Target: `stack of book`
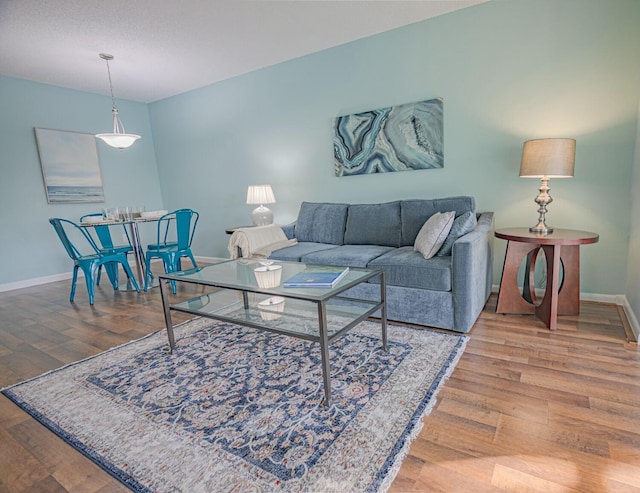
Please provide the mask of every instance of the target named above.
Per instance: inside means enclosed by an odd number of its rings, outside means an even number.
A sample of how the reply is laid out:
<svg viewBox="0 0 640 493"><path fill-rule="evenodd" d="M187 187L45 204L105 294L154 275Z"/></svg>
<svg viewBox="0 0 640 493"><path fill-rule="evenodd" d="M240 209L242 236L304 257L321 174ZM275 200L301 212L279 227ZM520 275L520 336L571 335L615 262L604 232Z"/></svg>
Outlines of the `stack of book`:
<svg viewBox="0 0 640 493"><path fill-rule="evenodd" d="M349 271L349 267L321 267L315 266L312 268L308 268L283 282L283 287L293 287L298 288L302 287L321 288L334 287Z"/></svg>

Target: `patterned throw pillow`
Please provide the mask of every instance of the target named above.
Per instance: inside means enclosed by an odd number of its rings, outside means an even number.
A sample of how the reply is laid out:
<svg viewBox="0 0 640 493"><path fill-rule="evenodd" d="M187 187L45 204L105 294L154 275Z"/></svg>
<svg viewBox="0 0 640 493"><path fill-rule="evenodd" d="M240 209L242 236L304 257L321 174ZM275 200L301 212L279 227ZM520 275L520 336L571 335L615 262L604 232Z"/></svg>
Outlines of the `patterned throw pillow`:
<svg viewBox="0 0 640 493"><path fill-rule="evenodd" d="M475 212L469 211L461 215L455 219L448 235L441 248L437 253L437 256L442 256L451 255L454 242L459 238L475 229L477 222Z"/></svg>
<svg viewBox="0 0 640 493"><path fill-rule="evenodd" d="M417 235L414 245L414 250L420 252L426 260L433 257L439 250L446 239L452 226L456 212L452 211L451 212L437 213L431 216L424 224Z"/></svg>

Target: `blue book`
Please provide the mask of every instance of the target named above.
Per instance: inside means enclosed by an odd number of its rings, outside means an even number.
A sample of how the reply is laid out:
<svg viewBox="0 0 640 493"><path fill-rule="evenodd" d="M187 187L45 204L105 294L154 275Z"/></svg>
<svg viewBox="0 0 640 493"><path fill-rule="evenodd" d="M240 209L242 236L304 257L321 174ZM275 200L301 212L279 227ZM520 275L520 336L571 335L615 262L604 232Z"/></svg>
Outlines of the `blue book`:
<svg viewBox="0 0 640 493"><path fill-rule="evenodd" d="M283 287L309 287L313 288L328 287L334 287L349 271L348 267L343 268L330 267L325 269L316 267L315 268L303 271L295 275L283 282Z"/></svg>

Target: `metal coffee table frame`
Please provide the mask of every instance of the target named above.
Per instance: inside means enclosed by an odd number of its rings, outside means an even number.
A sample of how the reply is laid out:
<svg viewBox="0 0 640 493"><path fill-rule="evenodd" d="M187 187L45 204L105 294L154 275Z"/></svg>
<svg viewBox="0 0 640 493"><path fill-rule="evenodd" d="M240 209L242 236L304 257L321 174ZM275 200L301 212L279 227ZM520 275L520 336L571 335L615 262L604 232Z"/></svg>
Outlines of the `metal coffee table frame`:
<svg viewBox="0 0 640 493"><path fill-rule="evenodd" d="M323 404L328 407L331 403L330 360L329 345L352 328L375 313L380 312L383 350L387 351L387 327L386 284L384 271L351 268L345 278L332 288L285 288L281 286L269 289L259 288L253 276L253 268L260 266L257 261L241 259L224 261L204 267L171 274L160 274L159 279L170 352L175 351L175 341L171 311L179 311L313 341L320 343L324 391ZM279 296L298 304L297 308L316 305L318 329L317 334L282 328L282 323L266 321L256 321L257 302L250 300L250 294L270 296ZM185 301L170 303L170 282L187 283L213 288L213 290ZM375 301L339 296L349 289L378 276L380 283L380 301ZM228 296L233 292L241 292L241 307L233 313L225 312L227 307L210 302L212 298ZM276 262L283 267L283 280L305 269L314 269L313 265L295 262ZM278 316L289 317L294 325L296 315L288 313L286 309ZM313 311L304 309L306 315ZM238 271L245 274L238 277ZM341 325L346 317L348 322Z"/></svg>

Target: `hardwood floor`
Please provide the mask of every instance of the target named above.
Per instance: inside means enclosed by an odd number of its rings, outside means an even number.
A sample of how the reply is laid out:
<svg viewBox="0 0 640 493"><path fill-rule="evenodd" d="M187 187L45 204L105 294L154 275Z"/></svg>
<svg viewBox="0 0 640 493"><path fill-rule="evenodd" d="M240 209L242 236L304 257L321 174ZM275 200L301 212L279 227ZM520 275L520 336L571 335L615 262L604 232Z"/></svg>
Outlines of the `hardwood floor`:
<svg viewBox="0 0 640 493"><path fill-rule="evenodd" d="M625 333L616 305L582 302L580 317L560 317L558 331L551 333L533 316L505 316L496 314L494 294L473 329L464 355L438 396L438 401L405 459L390 492L640 492L640 354L636 345L626 342ZM144 293L114 293L106 282L97 289L95 307L89 307L85 287L79 284L74 305L68 302L70 280L0 294L0 387L10 385L147 334L164 326L159 289ZM0 492L123 492L127 488L0 395ZM188 291L179 291L177 297L189 296ZM177 320L186 320L188 316L177 314Z"/></svg>

